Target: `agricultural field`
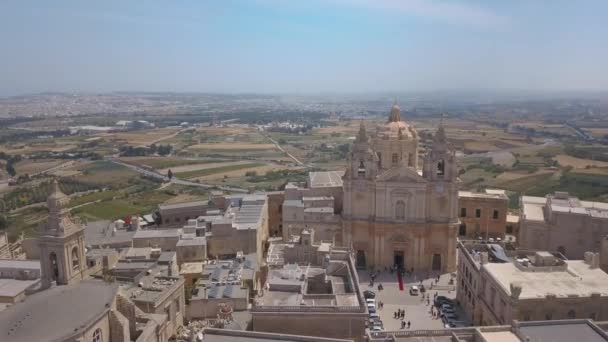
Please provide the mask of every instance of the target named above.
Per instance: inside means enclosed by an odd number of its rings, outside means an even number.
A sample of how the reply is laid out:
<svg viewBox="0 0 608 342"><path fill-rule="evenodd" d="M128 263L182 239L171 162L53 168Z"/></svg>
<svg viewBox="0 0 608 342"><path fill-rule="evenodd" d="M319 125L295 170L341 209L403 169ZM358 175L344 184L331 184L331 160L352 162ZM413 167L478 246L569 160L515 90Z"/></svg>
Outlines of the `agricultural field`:
<svg viewBox="0 0 608 342"><path fill-rule="evenodd" d="M18 174L27 174L31 175L39 173L47 170L62 164L63 162L60 160L48 160L50 159L42 160L33 160L29 159L27 160L23 160L15 164L15 169Z"/></svg>
<svg viewBox="0 0 608 342"><path fill-rule="evenodd" d="M124 166L107 161L97 161L85 164L80 164L73 168L81 172L81 174L73 178L80 182L92 184L100 187L123 188L138 181L140 177L138 173Z"/></svg>
<svg viewBox="0 0 608 342"><path fill-rule="evenodd" d="M170 170L175 174L180 174L199 171L202 170L216 169L225 167L241 165L247 165L252 163L248 161L235 161L217 162L209 160L211 161L199 161L198 163L165 168L157 170L159 173L166 174Z"/></svg>
<svg viewBox="0 0 608 342"><path fill-rule="evenodd" d="M162 191L146 191L134 195L110 200L105 200L87 205L81 206L71 211L74 215L86 220L112 220L136 214L147 214L152 212L159 204L163 203L173 196Z"/></svg>
<svg viewBox="0 0 608 342"><path fill-rule="evenodd" d="M181 179L196 179L205 180L212 179L216 177L221 179L228 178L232 175L240 175L241 171L243 173L248 172L244 170L250 170L265 165L261 163L236 163L238 164L224 165L226 166L213 167L201 169L190 171L174 173L174 177L175 176Z"/></svg>
<svg viewBox="0 0 608 342"><path fill-rule="evenodd" d="M124 162L130 164L138 165L143 167L148 168L159 170L165 170L165 171L169 168L180 167L178 166L198 164L204 163L204 161L186 159L170 156L172 157L154 156L144 156L142 157L121 157L117 159Z"/></svg>
<svg viewBox="0 0 608 342"><path fill-rule="evenodd" d="M575 169L596 168L608 168L608 162L577 158L567 155L562 154L555 156L555 160L562 166L569 166Z"/></svg>
<svg viewBox="0 0 608 342"><path fill-rule="evenodd" d="M155 143L157 144L163 142L163 140L171 138L179 133L179 129L175 128L162 128L160 129L156 129L142 130L130 132L123 132L107 134L106 139L116 142L124 142L130 145L141 146L139 145L147 146Z"/></svg>

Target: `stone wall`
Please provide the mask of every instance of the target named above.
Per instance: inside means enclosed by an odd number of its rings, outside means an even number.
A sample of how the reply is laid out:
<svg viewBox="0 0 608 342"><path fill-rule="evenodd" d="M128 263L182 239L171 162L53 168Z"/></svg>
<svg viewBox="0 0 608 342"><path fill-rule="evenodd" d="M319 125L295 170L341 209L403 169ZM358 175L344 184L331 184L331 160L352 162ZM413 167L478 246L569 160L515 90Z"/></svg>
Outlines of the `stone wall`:
<svg viewBox="0 0 608 342"><path fill-rule="evenodd" d="M254 331L300 335L317 336L333 338L353 339L355 341L360 342L364 341L366 314L327 313L309 312L296 313L292 312L270 312L268 313L256 313L252 315L253 327Z"/></svg>
<svg viewBox="0 0 608 342"><path fill-rule="evenodd" d="M136 309L134 304L126 298L119 294L116 297L116 307L117 311L121 313L129 322L129 330L131 339L135 339L137 334L136 331L136 324L135 326L136 318Z"/></svg>
<svg viewBox="0 0 608 342"><path fill-rule="evenodd" d="M112 310L109 315L110 331L110 342L127 342L131 341L130 336L130 331L129 329L130 325L128 319L124 316L118 311Z"/></svg>

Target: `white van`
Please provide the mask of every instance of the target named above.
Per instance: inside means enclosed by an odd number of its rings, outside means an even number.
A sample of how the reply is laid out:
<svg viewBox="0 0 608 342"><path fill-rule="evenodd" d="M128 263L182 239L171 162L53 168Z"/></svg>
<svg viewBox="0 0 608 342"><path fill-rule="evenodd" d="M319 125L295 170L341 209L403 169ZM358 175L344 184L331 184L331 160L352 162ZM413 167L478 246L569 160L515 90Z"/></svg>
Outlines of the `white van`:
<svg viewBox="0 0 608 342"><path fill-rule="evenodd" d="M412 296L418 296L419 294L419 290L418 286L415 286L415 285L410 288L410 291L409 291Z"/></svg>

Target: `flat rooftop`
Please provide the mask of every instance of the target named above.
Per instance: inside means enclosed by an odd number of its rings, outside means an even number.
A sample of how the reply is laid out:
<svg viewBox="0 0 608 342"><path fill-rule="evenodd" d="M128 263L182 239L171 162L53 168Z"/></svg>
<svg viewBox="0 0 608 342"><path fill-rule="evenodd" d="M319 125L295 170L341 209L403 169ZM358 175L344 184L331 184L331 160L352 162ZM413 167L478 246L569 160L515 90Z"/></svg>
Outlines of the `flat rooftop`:
<svg viewBox="0 0 608 342"><path fill-rule="evenodd" d="M183 282L183 279L176 277L163 277L147 276L140 279L140 283L144 286L133 286L128 289L131 299L135 302L155 303L158 299L163 297L167 293L172 291Z"/></svg>
<svg viewBox="0 0 608 342"><path fill-rule="evenodd" d="M208 201L193 201L191 202L186 202L171 204L160 204L159 207L160 210L168 210L179 209L190 208L203 207L207 207L208 205Z"/></svg>
<svg viewBox="0 0 608 342"><path fill-rule="evenodd" d="M111 222L106 220L102 221L87 222L84 232L85 234L85 245L88 246L115 245L115 244L126 245L130 244L135 231L129 231L122 229L116 230L113 234L112 229L107 229Z"/></svg>
<svg viewBox="0 0 608 342"><path fill-rule="evenodd" d="M24 260L4 259L0 259L0 269L5 269L28 270L40 270L40 260Z"/></svg>
<svg viewBox="0 0 608 342"><path fill-rule="evenodd" d="M180 239L177 243L176 247L189 246L202 246L206 245L207 242L205 237L194 237L196 238L188 239Z"/></svg>
<svg viewBox="0 0 608 342"><path fill-rule="evenodd" d="M199 275L202 273L203 267L203 263L201 262L189 262L185 263L182 263L180 267L180 273L181 275L190 274L195 274Z"/></svg>
<svg viewBox="0 0 608 342"><path fill-rule="evenodd" d="M522 205L523 217L528 220L541 221L545 221L545 212L544 208L552 212L585 215L598 218L608 218L608 203L587 201L580 201L577 197L570 196L566 193L558 193L545 197L522 196L521 201Z"/></svg>
<svg viewBox="0 0 608 342"><path fill-rule="evenodd" d="M296 342L348 342L353 340L336 339L330 338L315 337L296 335L280 334L261 332L234 330L206 328L201 332L203 336L203 341L208 342L269 342L273 341Z"/></svg>
<svg viewBox="0 0 608 342"><path fill-rule="evenodd" d="M139 230L133 235L133 239L144 238L168 238L175 237L179 238L182 233L182 229L179 228L175 229L168 229L146 230Z"/></svg>
<svg viewBox="0 0 608 342"><path fill-rule="evenodd" d="M239 208L235 208L235 216L233 221L233 225L238 229L258 229L258 224L261 218L264 205L262 204L244 204Z"/></svg>
<svg viewBox="0 0 608 342"><path fill-rule="evenodd" d="M320 172L309 172L309 180L308 184L310 188L329 187L342 187L343 183L342 178L344 175L344 171L322 171Z"/></svg>
<svg viewBox="0 0 608 342"><path fill-rule="evenodd" d="M548 295L554 295L558 297L578 296L583 297L588 297L594 294L598 294L602 296L608 296L608 275L599 268L592 268L582 260L566 260L567 270L545 271L534 272L521 270L513 262L505 263L488 263L483 266L499 284L508 295L511 295L510 283L518 283L522 285L522 291L519 298L524 299L544 298Z"/></svg>
<svg viewBox="0 0 608 342"><path fill-rule="evenodd" d="M326 270L320 266L303 266L295 264L288 264L278 269L270 269L268 274L267 287L263 295L257 298L258 306L328 306L332 307L345 306L356 307L360 305L357 294L354 290L353 281L348 271L348 264L343 261L332 261Z"/></svg>
<svg viewBox="0 0 608 342"><path fill-rule="evenodd" d="M536 322L523 324L518 328L522 336L529 337L529 342L539 342L543 341L560 342L571 342L575 341L596 342L603 342L608 341L607 335L596 326L584 321L574 322L562 322L556 321L555 325L550 322Z"/></svg>
<svg viewBox="0 0 608 342"><path fill-rule="evenodd" d="M22 293L27 289L40 281L39 279L35 280L21 280L0 278L0 297L14 297Z"/></svg>
<svg viewBox="0 0 608 342"><path fill-rule="evenodd" d="M83 333L90 325L95 323L110 308L118 289L118 285L92 280L90 281L83 281L75 285L59 286L31 295L22 302L8 308L0 313L0 330L3 342L61 341L68 340L74 335Z"/></svg>
<svg viewBox="0 0 608 342"><path fill-rule="evenodd" d="M497 331L487 332L481 331L481 335L486 341L499 342L522 342L514 333L508 330L504 331Z"/></svg>
<svg viewBox="0 0 608 342"><path fill-rule="evenodd" d="M471 198L490 199L509 200L504 190L492 189L486 189L485 192L458 191L458 198Z"/></svg>

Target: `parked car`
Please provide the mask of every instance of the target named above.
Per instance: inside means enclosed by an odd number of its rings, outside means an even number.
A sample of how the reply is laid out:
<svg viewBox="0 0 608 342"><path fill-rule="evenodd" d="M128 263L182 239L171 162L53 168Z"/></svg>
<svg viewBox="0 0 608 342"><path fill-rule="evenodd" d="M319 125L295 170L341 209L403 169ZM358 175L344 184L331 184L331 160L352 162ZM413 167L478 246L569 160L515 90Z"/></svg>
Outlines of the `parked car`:
<svg viewBox="0 0 608 342"><path fill-rule="evenodd" d="M448 298L444 296L439 296L435 299L435 303L444 304L452 304L454 303L453 300Z"/></svg>
<svg viewBox="0 0 608 342"><path fill-rule="evenodd" d="M376 308L375 304L367 304L368 311L371 313L375 313L376 312Z"/></svg>
<svg viewBox="0 0 608 342"><path fill-rule="evenodd" d="M456 314L455 310L452 308L442 308L441 311L442 313L447 314Z"/></svg>
<svg viewBox="0 0 608 342"><path fill-rule="evenodd" d="M379 332L383 331L383 328L382 327L374 326L370 329L373 332Z"/></svg>
<svg viewBox="0 0 608 342"><path fill-rule="evenodd" d="M411 287L409 293L410 291L410 295L415 296L419 295L419 290L418 286L415 286L415 285Z"/></svg>
<svg viewBox="0 0 608 342"><path fill-rule="evenodd" d="M364 294L364 298L366 299L371 298L375 298L376 295L375 292L374 292L370 290L366 290L362 293Z"/></svg>
<svg viewBox="0 0 608 342"><path fill-rule="evenodd" d="M382 323L382 321L378 318L371 318L371 316L368 320L368 326L370 326L374 325L375 322L379 322Z"/></svg>
<svg viewBox="0 0 608 342"><path fill-rule="evenodd" d="M378 313L374 312L369 314L370 319L376 320L380 320L380 317Z"/></svg>
<svg viewBox="0 0 608 342"><path fill-rule="evenodd" d="M462 327L466 327L471 326L471 324L467 322L463 321L455 320L451 320L453 321L449 321L450 326L454 328Z"/></svg>
<svg viewBox="0 0 608 342"><path fill-rule="evenodd" d="M367 300L366 298L366 302L367 304L371 304L375 305L376 304L376 300L372 298L368 298Z"/></svg>
<svg viewBox="0 0 608 342"><path fill-rule="evenodd" d="M445 314L445 312L443 315L444 319L448 322L456 320L458 320L458 316L455 314L449 313Z"/></svg>

